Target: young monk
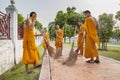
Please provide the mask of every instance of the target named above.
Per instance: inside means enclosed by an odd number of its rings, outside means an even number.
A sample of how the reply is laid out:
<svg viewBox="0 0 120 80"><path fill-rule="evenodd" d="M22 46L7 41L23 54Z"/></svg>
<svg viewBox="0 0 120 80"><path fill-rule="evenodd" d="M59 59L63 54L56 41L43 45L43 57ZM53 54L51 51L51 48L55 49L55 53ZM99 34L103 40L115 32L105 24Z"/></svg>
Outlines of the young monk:
<svg viewBox="0 0 120 80"><path fill-rule="evenodd" d="M80 46L79 51L80 51L80 55L83 55L83 46L84 38L83 40L84 34L84 29L81 22L79 20L78 25L79 26L78 37L77 46L81 45Z"/></svg>
<svg viewBox="0 0 120 80"><path fill-rule="evenodd" d="M43 40L44 54L43 54L43 57L45 54L47 49L46 41L47 41L48 44L50 43L50 36L49 36L49 32L47 31L47 28L44 28L44 34L43 33L44 41ZM45 41L45 40L47 40Z"/></svg>
<svg viewBox="0 0 120 80"><path fill-rule="evenodd" d="M89 63L93 63L93 62L99 63L100 62L99 59L98 51L97 51L95 43L96 44L99 46L99 39L97 33L96 27L97 27L96 23L94 19L91 15L91 12L87 10L84 12L84 16L86 17L84 25L84 28L86 32L85 48L85 55L84 53L85 58L89 58L91 59L85 62ZM94 61L94 57L96 57L96 60Z"/></svg>
<svg viewBox="0 0 120 80"><path fill-rule="evenodd" d="M22 61L25 65L26 73L30 73L32 71L29 71L28 66L29 64L33 64L33 65L35 69L38 65L38 62L40 58L40 57L37 47L35 43L35 38L33 38L37 35L34 35L34 27L37 15L35 12L31 12L30 15L29 19L27 20L26 20L24 28L24 32L23 45L23 56ZM42 37L42 34L41 35Z"/></svg>
<svg viewBox="0 0 120 80"><path fill-rule="evenodd" d="M61 50L63 47L63 36L64 34L62 28L61 30L59 25L56 25L56 38L55 42L56 50L57 51L60 46ZM62 52L61 55L62 57Z"/></svg>

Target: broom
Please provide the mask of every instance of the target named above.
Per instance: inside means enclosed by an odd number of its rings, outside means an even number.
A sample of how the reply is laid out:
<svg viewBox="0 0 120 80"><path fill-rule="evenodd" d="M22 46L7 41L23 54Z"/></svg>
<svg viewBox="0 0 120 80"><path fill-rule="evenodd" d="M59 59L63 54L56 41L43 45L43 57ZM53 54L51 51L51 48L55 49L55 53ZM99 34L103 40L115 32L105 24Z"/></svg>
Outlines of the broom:
<svg viewBox="0 0 120 80"><path fill-rule="evenodd" d="M60 48L59 46L57 50L56 51L56 55L55 53L54 59L58 59L62 54L62 44Z"/></svg>
<svg viewBox="0 0 120 80"><path fill-rule="evenodd" d="M44 37L45 44L46 42L48 52L50 56L50 57L54 57L55 55L55 49L51 46L49 44L45 38Z"/></svg>
<svg viewBox="0 0 120 80"><path fill-rule="evenodd" d="M76 50L74 52L73 46L74 48L74 43L73 41L71 49L69 55L69 57L65 60L67 61L63 62L63 65L73 66L75 63L77 59L78 54L78 50L81 46L82 43L84 39L84 36L83 39L82 39L80 44Z"/></svg>
<svg viewBox="0 0 120 80"><path fill-rule="evenodd" d="M54 57L54 59L57 59L61 56L62 52L62 48L60 46L56 51L56 53Z"/></svg>

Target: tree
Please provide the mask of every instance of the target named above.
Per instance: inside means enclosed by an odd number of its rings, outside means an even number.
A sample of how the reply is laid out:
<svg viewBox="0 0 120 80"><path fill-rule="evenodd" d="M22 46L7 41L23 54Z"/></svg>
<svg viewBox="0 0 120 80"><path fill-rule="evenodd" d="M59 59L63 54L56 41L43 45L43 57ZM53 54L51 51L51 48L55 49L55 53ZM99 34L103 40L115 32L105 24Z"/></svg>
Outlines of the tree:
<svg viewBox="0 0 120 80"><path fill-rule="evenodd" d="M118 40L120 40L120 29L117 35L118 36Z"/></svg>
<svg viewBox="0 0 120 80"><path fill-rule="evenodd" d="M69 44L71 41L71 37L75 36L74 35L75 28L71 25L65 24L64 27L64 35L69 38Z"/></svg>
<svg viewBox="0 0 120 80"><path fill-rule="evenodd" d="M59 24L61 28L62 26L63 28L64 23L65 25L65 19L66 21L65 16L63 11L58 11L58 12L55 19L55 24Z"/></svg>
<svg viewBox="0 0 120 80"><path fill-rule="evenodd" d="M119 20L120 22L120 11L117 11L115 16L116 20Z"/></svg>
<svg viewBox="0 0 120 80"><path fill-rule="evenodd" d="M48 26L48 30L50 35L50 39L53 40L54 39L56 35L55 22L53 21L54 22L50 22Z"/></svg>
<svg viewBox="0 0 120 80"><path fill-rule="evenodd" d="M75 27L76 26L78 21L83 21L84 20L84 16L83 15L76 12L75 13L76 8L74 7L70 8L69 6L67 9L67 13L65 13L66 21L67 24L72 25Z"/></svg>
<svg viewBox="0 0 120 80"><path fill-rule="evenodd" d="M100 27L98 31L99 39L100 37L100 42L102 42L102 48L103 50L107 50L107 43L112 35L112 33L113 27L115 23L113 19L113 15L111 14L103 13L105 14L99 15L99 21Z"/></svg>
<svg viewBox="0 0 120 80"><path fill-rule="evenodd" d="M35 22L35 26L40 32L42 28L42 24L38 21Z"/></svg>
<svg viewBox="0 0 120 80"><path fill-rule="evenodd" d="M64 42L66 42L66 37L69 37L69 40L70 38L73 37L74 34L70 34L73 33L73 31L74 31L76 26L77 26L77 22L80 21L82 22L84 21L84 16L81 14L78 13L75 11L76 9L75 7L69 7L66 9L66 12L60 11L58 11L54 22L55 22L55 24L59 24L60 26L63 27L63 30L64 30ZM66 29L68 29L67 32ZM72 32L69 32L69 31L72 31ZM69 28L69 27L71 27ZM68 31L68 30L70 30ZM68 32L68 33L67 33Z"/></svg>
<svg viewBox="0 0 120 80"><path fill-rule="evenodd" d="M23 18L22 14L18 14L18 24L24 24L24 16Z"/></svg>
<svg viewBox="0 0 120 80"><path fill-rule="evenodd" d="M116 29L116 33L117 37L116 38L118 42L120 39L120 32L119 28L120 26L117 26ZM120 11L117 11L115 16L116 20L120 21Z"/></svg>

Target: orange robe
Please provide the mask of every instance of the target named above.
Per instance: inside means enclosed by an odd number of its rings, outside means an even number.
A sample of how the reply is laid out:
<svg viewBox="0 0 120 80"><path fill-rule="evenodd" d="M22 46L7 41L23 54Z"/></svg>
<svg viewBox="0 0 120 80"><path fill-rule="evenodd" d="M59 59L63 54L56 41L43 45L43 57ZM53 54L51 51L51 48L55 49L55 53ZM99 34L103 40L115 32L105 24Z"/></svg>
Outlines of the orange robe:
<svg viewBox="0 0 120 80"><path fill-rule="evenodd" d="M86 19L84 25L85 31L86 29L86 33L85 46L85 53L84 54L85 58L97 57L98 56L98 52L96 48L96 44L95 46L96 43L99 47L99 39L97 33L95 24L92 18L93 17L89 17L87 18Z"/></svg>
<svg viewBox="0 0 120 80"><path fill-rule="evenodd" d="M57 33L58 35L57 37L56 35L55 45L57 50L59 47L63 47L63 37L64 34L62 29L59 29ZM62 38L62 39L58 38L60 37ZM58 37L58 36L59 36L59 37Z"/></svg>
<svg viewBox="0 0 120 80"><path fill-rule="evenodd" d="M24 32L23 45L23 55L22 62L25 64L35 64L33 63L38 64L40 57L38 49L35 43L34 33L34 29L30 29L27 27L24 28Z"/></svg>
<svg viewBox="0 0 120 80"><path fill-rule="evenodd" d="M48 45L50 42L50 37L48 32L46 32L44 38L45 36L46 41L47 39ZM45 41L43 41L43 47L46 48L47 46Z"/></svg>
<svg viewBox="0 0 120 80"><path fill-rule="evenodd" d="M81 25L78 36L77 46L81 45L80 46L80 49L79 47L80 52L83 52L83 44L84 40L83 39L84 31L84 27L82 26Z"/></svg>

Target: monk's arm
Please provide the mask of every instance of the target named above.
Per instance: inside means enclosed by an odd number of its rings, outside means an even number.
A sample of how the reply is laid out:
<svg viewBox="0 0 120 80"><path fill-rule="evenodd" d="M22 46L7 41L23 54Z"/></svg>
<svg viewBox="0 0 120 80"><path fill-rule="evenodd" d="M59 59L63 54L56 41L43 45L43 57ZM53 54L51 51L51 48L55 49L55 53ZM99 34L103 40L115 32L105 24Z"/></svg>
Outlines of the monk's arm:
<svg viewBox="0 0 120 80"><path fill-rule="evenodd" d="M56 36L60 39L61 39L63 38L59 36L57 30L56 32Z"/></svg>
<svg viewBox="0 0 120 80"><path fill-rule="evenodd" d="M36 34L34 35L35 37L39 36L43 36L43 34Z"/></svg>

